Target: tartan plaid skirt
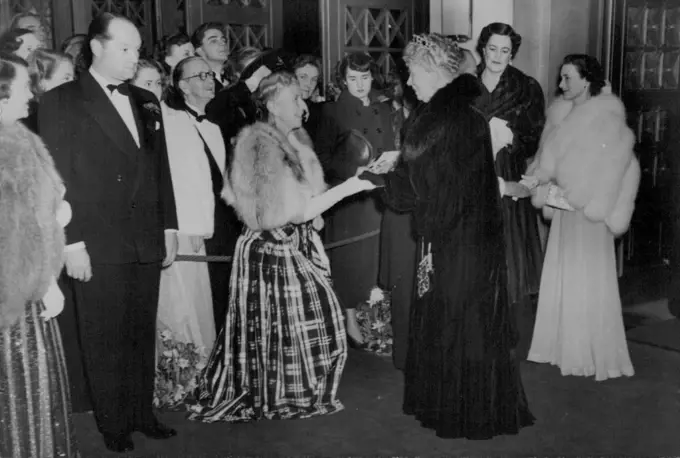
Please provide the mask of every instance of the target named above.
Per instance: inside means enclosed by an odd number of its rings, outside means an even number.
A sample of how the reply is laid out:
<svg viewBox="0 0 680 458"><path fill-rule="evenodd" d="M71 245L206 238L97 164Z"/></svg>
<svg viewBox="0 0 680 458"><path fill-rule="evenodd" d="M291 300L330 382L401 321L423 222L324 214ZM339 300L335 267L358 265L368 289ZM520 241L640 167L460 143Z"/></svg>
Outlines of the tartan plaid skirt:
<svg viewBox="0 0 680 458"><path fill-rule="evenodd" d="M246 229L237 242L230 281L230 297L225 326L221 330L207 366L200 377L196 404L189 418L205 422L303 418L338 412L344 408L336 395L347 357L347 343L342 311L331 281L329 263L319 236L310 223L299 225L288 225L272 231L254 232Z"/></svg>

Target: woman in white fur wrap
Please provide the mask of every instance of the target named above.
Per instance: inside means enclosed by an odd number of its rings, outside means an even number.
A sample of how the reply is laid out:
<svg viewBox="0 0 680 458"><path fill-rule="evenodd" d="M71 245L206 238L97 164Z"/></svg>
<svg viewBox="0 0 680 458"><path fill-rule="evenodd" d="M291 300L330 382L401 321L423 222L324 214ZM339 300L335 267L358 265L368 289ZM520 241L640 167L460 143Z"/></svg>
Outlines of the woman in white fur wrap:
<svg viewBox="0 0 680 458"><path fill-rule="evenodd" d="M605 80L603 69L595 58L585 55L567 55L560 70L559 96L549 109L539 151L527 173L538 179L539 186L534 189L532 200L535 206L542 209L545 217L552 220L540 287L537 318L528 359L535 362L558 365L563 375L595 376L598 381L621 376L632 376L634 372L626 343L616 269L614 239L627 231L632 215L640 177L639 163L634 154L635 135L626 124L626 113L622 101L612 93Z"/></svg>

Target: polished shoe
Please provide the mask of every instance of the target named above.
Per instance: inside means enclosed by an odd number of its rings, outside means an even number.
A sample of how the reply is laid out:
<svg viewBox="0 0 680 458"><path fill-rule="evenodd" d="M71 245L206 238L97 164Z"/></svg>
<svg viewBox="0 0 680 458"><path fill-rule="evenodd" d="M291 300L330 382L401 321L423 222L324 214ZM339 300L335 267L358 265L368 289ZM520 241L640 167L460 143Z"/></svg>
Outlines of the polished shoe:
<svg viewBox="0 0 680 458"><path fill-rule="evenodd" d="M143 434L148 438L160 440L164 439L168 439L177 435L177 431L159 422L156 422L154 425L141 427L135 430Z"/></svg>
<svg viewBox="0 0 680 458"><path fill-rule="evenodd" d="M118 453L124 453L129 452L134 450L134 444L132 440L130 435L122 436L116 436L104 435L104 442L107 449L113 452Z"/></svg>

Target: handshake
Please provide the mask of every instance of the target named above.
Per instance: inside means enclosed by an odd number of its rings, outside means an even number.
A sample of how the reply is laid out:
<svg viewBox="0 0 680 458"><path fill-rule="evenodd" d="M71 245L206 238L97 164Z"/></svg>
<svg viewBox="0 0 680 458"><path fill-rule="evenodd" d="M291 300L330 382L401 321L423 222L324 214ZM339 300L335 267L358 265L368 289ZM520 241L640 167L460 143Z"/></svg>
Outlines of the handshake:
<svg viewBox="0 0 680 458"><path fill-rule="evenodd" d="M372 172L368 170L364 170L356 176L360 179L371 182L375 187L385 187L385 180L383 176Z"/></svg>

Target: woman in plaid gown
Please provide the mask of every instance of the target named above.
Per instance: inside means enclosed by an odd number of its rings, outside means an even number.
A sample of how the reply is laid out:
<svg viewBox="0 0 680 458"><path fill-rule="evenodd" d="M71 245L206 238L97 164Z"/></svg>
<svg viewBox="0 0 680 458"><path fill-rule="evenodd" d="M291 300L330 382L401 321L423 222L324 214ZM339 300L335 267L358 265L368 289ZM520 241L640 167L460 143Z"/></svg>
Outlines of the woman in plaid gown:
<svg viewBox="0 0 680 458"><path fill-rule="evenodd" d="M373 188L372 183L353 177L327 192L322 170L308 138L301 126L306 107L293 74L279 72L262 79L256 95L268 119L245 128L238 135L232 157L225 176L224 198L235 209L246 226L236 245L231 277L229 305L225 324L199 383L198 404L193 407L192 419L208 422L303 418L337 412L343 408L336 394L347 356L346 336L342 312L331 282L329 264L318 233L322 223L320 214L345 197Z"/></svg>

